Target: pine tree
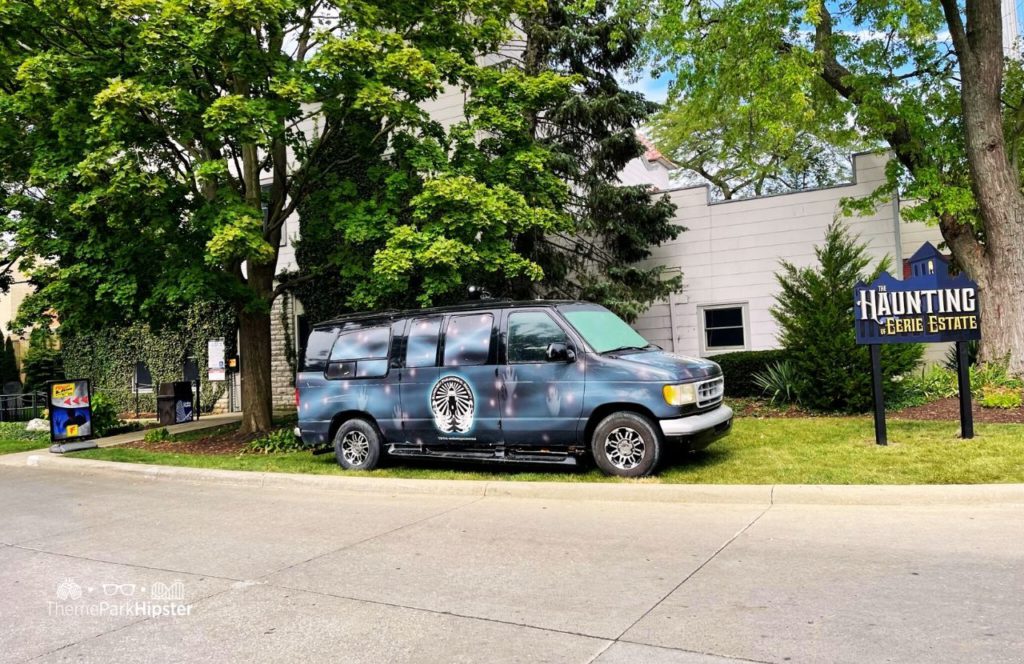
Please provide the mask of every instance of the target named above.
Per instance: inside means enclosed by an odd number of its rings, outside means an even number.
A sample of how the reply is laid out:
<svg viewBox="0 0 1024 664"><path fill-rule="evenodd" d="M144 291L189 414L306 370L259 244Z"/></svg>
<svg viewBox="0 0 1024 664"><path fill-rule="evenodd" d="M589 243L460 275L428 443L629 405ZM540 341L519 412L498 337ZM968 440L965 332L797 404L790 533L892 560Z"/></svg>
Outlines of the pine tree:
<svg viewBox="0 0 1024 664"><path fill-rule="evenodd" d="M0 358L0 384L10 382L20 382L20 374L14 350L13 339L10 337L4 337L1 335L3 349Z"/></svg>
<svg viewBox="0 0 1024 664"><path fill-rule="evenodd" d="M801 268L787 261L781 261L782 270L776 276L781 289L771 313L780 326L779 339L795 372L795 391L802 405L816 410L860 412L868 410L872 404L871 369L868 346L856 345L853 312L853 290L858 281L870 282L889 267L888 257L879 262L868 275L865 270L871 263L866 244L860 242L839 223L833 223L827 231L824 245L815 248L818 266ZM912 370L922 358L923 348L920 344L887 344L882 347L882 370L886 388L892 390L892 378Z"/></svg>
<svg viewBox="0 0 1024 664"><path fill-rule="evenodd" d="M545 9L524 20L525 48L519 64L529 75L549 71L577 78L573 93L549 110L533 118L534 137L550 149L553 157L548 167L571 185L569 209L575 223L572 232L553 235L525 234L518 241L520 252L538 262L546 275L540 284L517 283L515 295L578 298L599 301L630 320L639 315L653 302L680 288L681 276L666 278L663 266L643 268L636 264L650 256L650 247L675 238L684 229L671 221L675 209L666 196L654 197L647 186L619 186L617 176L628 163L647 152L636 133L659 107L639 93L623 89L616 76L636 63L644 27L636 18L615 12L611 0L575 4L566 0L548 0Z"/></svg>

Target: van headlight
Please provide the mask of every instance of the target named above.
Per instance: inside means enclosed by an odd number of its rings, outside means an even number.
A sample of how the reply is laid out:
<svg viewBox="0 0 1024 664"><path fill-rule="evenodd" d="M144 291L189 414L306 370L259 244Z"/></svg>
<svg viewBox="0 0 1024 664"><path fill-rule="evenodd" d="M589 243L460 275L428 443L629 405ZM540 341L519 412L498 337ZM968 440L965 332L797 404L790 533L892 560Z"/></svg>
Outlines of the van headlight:
<svg viewBox="0 0 1024 664"><path fill-rule="evenodd" d="M669 405L680 406L695 403L697 399L696 384L692 383L687 384L673 385L665 385L663 388L663 395L665 400Z"/></svg>

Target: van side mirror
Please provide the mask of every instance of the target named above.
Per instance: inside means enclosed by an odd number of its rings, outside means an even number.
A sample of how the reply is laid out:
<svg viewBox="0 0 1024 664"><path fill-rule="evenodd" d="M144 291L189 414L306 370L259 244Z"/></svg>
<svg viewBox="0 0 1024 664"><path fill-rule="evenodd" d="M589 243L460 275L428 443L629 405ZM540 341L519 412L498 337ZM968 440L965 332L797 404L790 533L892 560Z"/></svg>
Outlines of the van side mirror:
<svg viewBox="0 0 1024 664"><path fill-rule="evenodd" d="M546 353L546 360L549 362L566 362L570 363L576 361L576 355L574 350L568 344L559 342L549 344Z"/></svg>

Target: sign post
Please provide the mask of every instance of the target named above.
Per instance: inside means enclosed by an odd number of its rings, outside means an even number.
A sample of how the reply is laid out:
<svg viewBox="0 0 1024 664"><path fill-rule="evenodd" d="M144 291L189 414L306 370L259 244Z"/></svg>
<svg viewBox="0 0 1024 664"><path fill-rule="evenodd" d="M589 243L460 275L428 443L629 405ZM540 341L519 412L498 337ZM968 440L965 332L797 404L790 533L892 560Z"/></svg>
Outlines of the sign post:
<svg viewBox="0 0 1024 664"><path fill-rule="evenodd" d="M887 445L887 434L885 416L884 394L883 389L881 363L881 345L872 343L869 347L872 369L872 381L874 412L874 422L876 442L879 445Z"/></svg>
<svg viewBox="0 0 1024 664"><path fill-rule="evenodd" d="M971 404L971 394L969 372L968 349L968 342L958 341L956 345L958 380L959 404L961 427L961 438L970 439L974 437L973 422L973 416Z"/></svg>
<svg viewBox="0 0 1024 664"><path fill-rule="evenodd" d="M856 342L870 347L874 399L876 444L887 445L882 388L881 344L956 342L961 426L961 436L965 439L974 438L967 350L967 342L980 339L980 316L977 284L964 275L950 276L945 259L930 243L926 243L909 259L911 274L906 280L898 280L885 272L869 284L858 283L854 290L854 313Z"/></svg>

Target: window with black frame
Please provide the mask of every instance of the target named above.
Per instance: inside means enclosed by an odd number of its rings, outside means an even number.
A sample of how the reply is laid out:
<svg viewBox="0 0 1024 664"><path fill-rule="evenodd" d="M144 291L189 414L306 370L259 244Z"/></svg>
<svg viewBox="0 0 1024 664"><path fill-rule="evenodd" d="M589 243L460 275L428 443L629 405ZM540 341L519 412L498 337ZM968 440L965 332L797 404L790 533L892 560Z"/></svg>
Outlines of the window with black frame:
<svg viewBox="0 0 1024 664"><path fill-rule="evenodd" d="M745 307L741 305L731 305L727 306L704 307L702 311L703 321L703 339L705 351L741 350L746 348Z"/></svg>

